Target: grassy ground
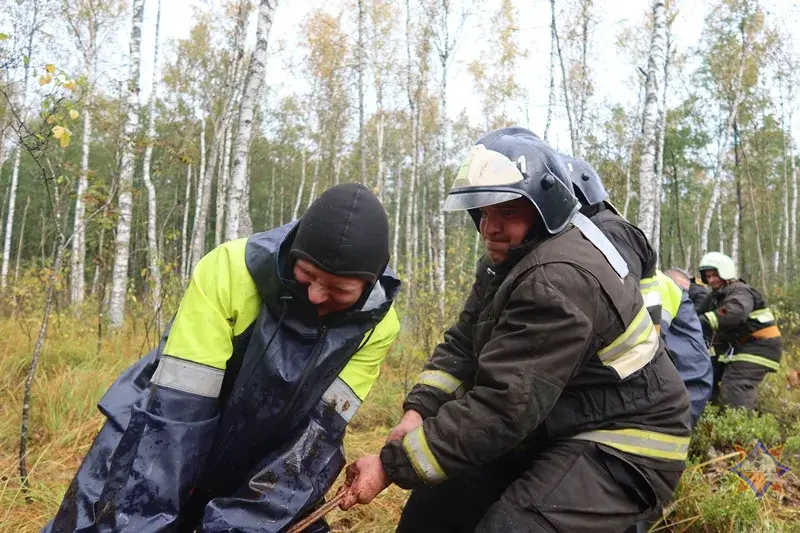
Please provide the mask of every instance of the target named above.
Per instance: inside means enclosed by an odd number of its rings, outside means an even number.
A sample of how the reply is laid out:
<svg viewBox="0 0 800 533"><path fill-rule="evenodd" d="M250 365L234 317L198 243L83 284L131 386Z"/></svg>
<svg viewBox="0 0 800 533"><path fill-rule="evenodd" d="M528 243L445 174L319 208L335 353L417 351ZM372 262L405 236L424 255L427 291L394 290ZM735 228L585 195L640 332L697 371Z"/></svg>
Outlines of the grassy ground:
<svg viewBox="0 0 800 533"><path fill-rule="evenodd" d="M130 322L122 332L103 339L98 356L96 325L65 313L54 317L33 390L29 460L30 492L26 496L21 490L17 470L22 387L38 325L38 314L30 312L30 319L0 318L0 477L0 532L36 532L55 511L72 476L102 421L94 405L122 368L146 352L153 339L146 339L143 322ZM712 409L697 432L692 446L693 460L665 520L655 527L663 531L775 531L800 532L800 403L800 389L786 390L784 375L772 375L762 387L762 409L773 414L756 417L738 414L721 414ZM350 459L378 451L389 429L400 416L400 406L406 384L415 377L422 351L418 347L416 358L408 355L412 350L407 337L400 338L366 404L353 421L345 444ZM737 461L733 444L745 446L756 436L771 445L785 444L781 459L795 469L784 484L785 497L771 491L760 502L748 491L740 492L738 480L726 469ZM335 531L368 533L393 531L407 494L393 486L368 506L358 507L346 513L336 510L328 517Z"/></svg>

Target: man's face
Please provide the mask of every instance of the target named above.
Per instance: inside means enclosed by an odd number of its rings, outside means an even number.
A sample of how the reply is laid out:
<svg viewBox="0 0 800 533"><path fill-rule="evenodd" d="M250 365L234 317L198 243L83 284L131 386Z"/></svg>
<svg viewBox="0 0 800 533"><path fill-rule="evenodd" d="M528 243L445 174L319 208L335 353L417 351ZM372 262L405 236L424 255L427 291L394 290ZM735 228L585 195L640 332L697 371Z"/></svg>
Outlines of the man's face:
<svg viewBox="0 0 800 533"><path fill-rule="evenodd" d="M724 286L724 281L720 278L717 269L708 269L704 271L704 276L707 284L714 290L718 290Z"/></svg>
<svg viewBox="0 0 800 533"><path fill-rule="evenodd" d="M501 264L507 259L509 249L522 243L537 220L535 209L531 202L525 198L520 198L515 200L481 208L480 232L489 258L493 264Z"/></svg>
<svg viewBox="0 0 800 533"><path fill-rule="evenodd" d="M308 300L317 307L318 316L322 316L346 309L356 303L362 295L366 287L367 281L357 278L334 275L327 272L302 259L297 259L293 269L293 276L298 283L307 287Z"/></svg>

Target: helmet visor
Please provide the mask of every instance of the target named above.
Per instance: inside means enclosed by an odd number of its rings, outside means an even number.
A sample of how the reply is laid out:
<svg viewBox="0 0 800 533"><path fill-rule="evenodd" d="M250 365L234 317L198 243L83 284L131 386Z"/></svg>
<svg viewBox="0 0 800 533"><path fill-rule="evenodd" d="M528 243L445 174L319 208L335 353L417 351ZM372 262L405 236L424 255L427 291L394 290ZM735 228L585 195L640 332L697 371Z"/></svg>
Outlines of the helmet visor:
<svg viewBox="0 0 800 533"><path fill-rule="evenodd" d="M450 212L482 208L483 207L502 203L520 198L523 194L505 191L477 191L473 189L467 189L460 193L457 189L450 192L445 201L444 206L444 211Z"/></svg>

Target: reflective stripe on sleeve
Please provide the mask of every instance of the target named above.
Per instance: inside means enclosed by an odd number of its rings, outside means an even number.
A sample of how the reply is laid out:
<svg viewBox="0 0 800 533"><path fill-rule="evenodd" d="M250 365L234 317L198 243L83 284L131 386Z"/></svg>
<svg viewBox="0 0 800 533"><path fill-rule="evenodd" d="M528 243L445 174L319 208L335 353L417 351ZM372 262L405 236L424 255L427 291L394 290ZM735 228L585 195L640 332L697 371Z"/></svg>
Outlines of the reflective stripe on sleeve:
<svg viewBox="0 0 800 533"><path fill-rule="evenodd" d="M325 392L322 397L323 402L328 406L334 409L349 423L352 418L360 407L362 402L352 389L340 378L337 378L328 388Z"/></svg>
<svg viewBox="0 0 800 533"><path fill-rule="evenodd" d="M659 337L646 308L642 307L639 312L623 334L618 337L608 346L598 352L598 356L603 364L611 367L624 379L643 367L653 359L659 347Z"/></svg>
<svg viewBox="0 0 800 533"><path fill-rule="evenodd" d="M704 316L713 330L718 330L719 327L718 318L715 311L711 311L704 313L703 317Z"/></svg>
<svg viewBox="0 0 800 533"><path fill-rule="evenodd" d="M151 379L151 383L164 387L211 398L219 397L225 371L197 363L169 356L162 356L156 370Z"/></svg>
<svg viewBox="0 0 800 533"><path fill-rule="evenodd" d="M780 370L780 363L759 355L744 353L734 353L736 354L721 355L718 360L723 363L742 362L747 362L760 365L768 368L776 372Z"/></svg>
<svg viewBox="0 0 800 533"><path fill-rule="evenodd" d="M403 439L403 447L414 469L419 477L425 482L431 484L439 483L447 478L446 474L433 454L429 446L423 430L423 426L421 424L405 435Z"/></svg>
<svg viewBox="0 0 800 533"><path fill-rule="evenodd" d="M775 318L773 314L769 308L764 308L752 312L747 316L751 319L756 320L761 323L766 323L775 322Z"/></svg>
<svg viewBox="0 0 800 533"><path fill-rule="evenodd" d="M425 370L420 375L417 382L419 384L431 386L449 394L455 394L457 390L461 387L461 381L457 379L453 376L441 370Z"/></svg>
<svg viewBox="0 0 800 533"><path fill-rule="evenodd" d="M661 311L661 321L665 324L668 329L671 324L673 317L669 310L662 306Z"/></svg>
<svg viewBox="0 0 800 533"><path fill-rule="evenodd" d="M624 452L647 457L675 460L686 460L690 438L674 436L657 432L630 428L632 429L608 430L597 430L582 433L570 438L591 441L604 444Z"/></svg>

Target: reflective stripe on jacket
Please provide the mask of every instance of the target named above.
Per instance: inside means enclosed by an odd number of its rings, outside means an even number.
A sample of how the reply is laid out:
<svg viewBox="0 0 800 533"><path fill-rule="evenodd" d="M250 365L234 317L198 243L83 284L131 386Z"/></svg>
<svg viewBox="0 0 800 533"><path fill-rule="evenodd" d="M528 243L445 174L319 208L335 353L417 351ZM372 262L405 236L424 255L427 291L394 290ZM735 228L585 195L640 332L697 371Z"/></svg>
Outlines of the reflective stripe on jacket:
<svg viewBox="0 0 800 533"><path fill-rule="evenodd" d="M329 323L309 324L297 317L309 317L307 304L290 291L288 282L282 279L281 251L292 243L294 223L252 237L223 244L199 261L175 318L158 348L123 372L98 405L107 419L74 479L55 518L44 530L55 532L137 532L196 531L278 532L319 502L345 463L341 444L347 424L379 375L380 365L400 328L392 304L401 284L387 269L362 307Z"/></svg>

